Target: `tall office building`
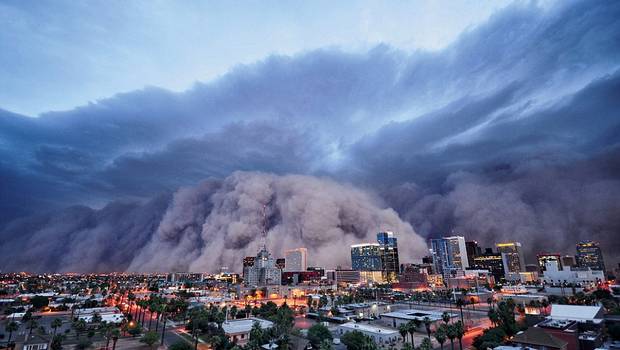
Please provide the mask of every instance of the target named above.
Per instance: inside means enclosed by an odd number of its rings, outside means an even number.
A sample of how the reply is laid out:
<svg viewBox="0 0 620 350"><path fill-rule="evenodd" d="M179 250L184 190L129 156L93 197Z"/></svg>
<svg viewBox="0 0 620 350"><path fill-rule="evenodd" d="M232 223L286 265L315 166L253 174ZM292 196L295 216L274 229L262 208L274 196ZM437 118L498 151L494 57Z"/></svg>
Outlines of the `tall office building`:
<svg viewBox="0 0 620 350"><path fill-rule="evenodd" d="M474 258L478 256L482 255L482 250L477 241L467 241L466 244L466 248L469 266L473 266L474 264Z"/></svg>
<svg viewBox="0 0 620 350"><path fill-rule="evenodd" d="M307 248L296 248L298 249L293 249L285 251L285 265L284 272L292 272L307 271Z"/></svg>
<svg viewBox="0 0 620 350"><path fill-rule="evenodd" d="M381 257L381 262L384 279L389 282L396 281L399 273L399 261L397 239L394 235L394 233L389 231L377 233L377 241L379 244L379 249Z"/></svg>
<svg viewBox="0 0 620 350"><path fill-rule="evenodd" d="M358 271L382 271L382 259L381 255L380 246L378 243L365 243L363 244L357 244L351 246L351 255L352 269Z"/></svg>
<svg viewBox="0 0 620 350"><path fill-rule="evenodd" d="M511 274L522 272L525 272L525 264L523 252L521 247L521 243L517 242L508 242L506 243L497 243L496 246L500 254L501 254L505 272L506 275Z"/></svg>
<svg viewBox="0 0 620 350"><path fill-rule="evenodd" d="M457 270L463 270L469 266L464 236L452 236L431 240L431 247L435 269L435 273L445 275L443 276L456 275Z"/></svg>
<svg viewBox="0 0 620 350"><path fill-rule="evenodd" d="M277 285L281 284L281 269L276 266L276 261L267 250L264 244L262 248L258 253L254 261L252 266L244 266L243 275L245 283L250 286L256 286Z"/></svg>
<svg viewBox="0 0 620 350"><path fill-rule="evenodd" d="M600 248L598 243L593 241L586 241L576 244L576 250L577 251L576 258L577 266L582 267L587 267L593 270L605 271L605 267L602 252Z"/></svg>
<svg viewBox="0 0 620 350"><path fill-rule="evenodd" d="M542 273L546 272L546 267L547 263L553 264L556 266L557 270L562 270L562 262L561 255L558 253L540 253L537 255L538 265L538 271Z"/></svg>
<svg viewBox="0 0 620 350"><path fill-rule="evenodd" d="M281 269L279 270L284 270L285 268L286 262L285 258L276 258L275 260L275 264L276 268Z"/></svg>
<svg viewBox="0 0 620 350"><path fill-rule="evenodd" d="M492 252L492 249L487 249L484 253L474 258L474 263L473 267L477 269L487 270L493 275L496 282L504 280L505 276L505 272L501 254Z"/></svg>
<svg viewBox="0 0 620 350"><path fill-rule="evenodd" d="M255 256L248 256L243 259L243 268L250 267L254 265L254 262L256 258Z"/></svg>

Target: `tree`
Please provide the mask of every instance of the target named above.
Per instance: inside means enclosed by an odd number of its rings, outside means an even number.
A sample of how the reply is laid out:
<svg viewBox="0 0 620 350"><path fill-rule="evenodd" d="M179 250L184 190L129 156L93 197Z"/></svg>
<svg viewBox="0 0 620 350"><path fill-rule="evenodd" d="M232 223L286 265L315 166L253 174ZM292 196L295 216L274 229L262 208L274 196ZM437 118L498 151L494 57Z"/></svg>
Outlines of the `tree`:
<svg viewBox="0 0 620 350"><path fill-rule="evenodd" d="M28 323L28 327L29 331L28 336L30 336L32 332L32 330L38 326L38 324L36 320L34 319L30 319Z"/></svg>
<svg viewBox="0 0 620 350"><path fill-rule="evenodd" d="M79 338L81 334L85 331L87 326L85 321L82 319L78 319L77 321L73 323L73 326L76 332L77 337Z"/></svg>
<svg viewBox="0 0 620 350"><path fill-rule="evenodd" d="M464 322L464 316L463 311L464 301L460 298L456 300L456 305L459 309L460 310L461 322Z"/></svg>
<svg viewBox="0 0 620 350"><path fill-rule="evenodd" d="M409 330L407 324L403 324L405 323L399 325L398 330L403 339L403 343L407 342L406 341Z"/></svg>
<svg viewBox="0 0 620 350"><path fill-rule="evenodd" d="M12 321L8 323L7 324L5 327L5 331L9 333L8 342L6 342L10 345L13 332L17 331L19 329L19 325L16 322Z"/></svg>
<svg viewBox="0 0 620 350"><path fill-rule="evenodd" d="M169 347L168 350L193 350L193 347L185 341L179 341L177 342L176 342Z"/></svg>
<svg viewBox="0 0 620 350"><path fill-rule="evenodd" d="M446 325L447 324L448 324L451 318L450 314L448 312L444 311L442 314L442 319Z"/></svg>
<svg viewBox="0 0 620 350"><path fill-rule="evenodd" d="M341 337L341 341L347 348L347 350L376 350L377 346L371 338L358 331L353 331L345 334Z"/></svg>
<svg viewBox="0 0 620 350"><path fill-rule="evenodd" d="M140 342L144 343L148 346L152 348L155 344L159 342L159 336L157 332L149 331L144 334L140 340Z"/></svg>
<svg viewBox="0 0 620 350"><path fill-rule="evenodd" d="M424 338L421 343L419 347L419 350L431 350L433 349L432 344L430 338Z"/></svg>
<svg viewBox="0 0 620 350"><path fill-rule="evenodd" d="M333 350L332 341L329 339L323 339L320 344L319 346L319 350Z"/></svg>
<svg viewBox="0 0 620 350"><path fill-rule="evenodd" d="M113 345L112 350L115 350L117 342L121 334L120 329L116 328L114 328L111 332L111 336L113 343Z"/></svg>
<svg viewBox="0 0 620 350"><path fill-rule="evenodd" d="M50 346L51 350L62 350L62 342L64 338L64 336L62 335L54 335L51 342Z"/></svg>
<svg viewBox="0 0 620 350"><path fill-rule="evenodd" d="M445 326L446 327L445 325L442 325L438 327L435 333L435 338L438 342L440 344L441 350L443 350L443 347L447 337Z"/></svg>
<svg viewBox="0 0 620 350"><path fill-rule="evenodd" d="M58 328L62 326L62 320L58 318L55 318L51 323L51 328L53 328L54 329L53 334L53 336L55 336Z"/></svg>
<svg viewBox="0 0 620 350"><path fill-rule="evenodd" d="M446 326L446 334L451 344L451 350L454 350L454 339L455 339L457 335L456 331L455 326L454 324L450 324Z"/></svg>
<svg viewBox="0 0 620 350"><path fill-rule="evenodd" d="M264 344L265 333L261 327L259 322L254 322L254 323L250 331L250 339L248 345L250 349L256 350L260 349L261 345Z"/></svg>
<svg viewBox="0 0 620 350"><path fill-rule="evenodd" d="M308 334L307 336L314 349L320 346L321 341L325 339L332 340L332 335L328 328L322 324L318 323L311 326L308 330Z"/></svg>
<svg viewBox="0 0 620 350"><path fill-rule="evenodd" d="M424 323L428 338L430 339L431 337L431 325L432 323L429 317L424 317L423 321Z"/></svg>
<svg viewBox="0 0 620 350"><path fill-rule="evenodd" d="M404 343L402 346L401 350L415 350L410 343Z"/></svg>
<svg viewBox="0 0 620 350"><path fill-rule="evenodd" d="M463 350L462 341L462 339L465 333L464 324L460 321L458 321L458 322L454 324L454 329L456 337L459 341L459 346L460 350Z"/></svg>

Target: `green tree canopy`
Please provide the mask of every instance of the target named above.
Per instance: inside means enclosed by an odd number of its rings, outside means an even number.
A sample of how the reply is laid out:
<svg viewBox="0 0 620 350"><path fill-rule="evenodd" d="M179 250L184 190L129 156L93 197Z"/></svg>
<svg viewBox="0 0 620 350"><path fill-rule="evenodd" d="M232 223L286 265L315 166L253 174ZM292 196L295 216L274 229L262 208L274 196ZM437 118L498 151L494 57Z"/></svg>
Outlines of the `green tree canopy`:
<svg viewBox="0 0 620 350"><path fill-rule="evenodd" d="M331 341L332 339L332 335L328 328L321 324L317 323L312 326L308 329L308 339L314 348L319 347L322 340L327 339Z"/></svg>

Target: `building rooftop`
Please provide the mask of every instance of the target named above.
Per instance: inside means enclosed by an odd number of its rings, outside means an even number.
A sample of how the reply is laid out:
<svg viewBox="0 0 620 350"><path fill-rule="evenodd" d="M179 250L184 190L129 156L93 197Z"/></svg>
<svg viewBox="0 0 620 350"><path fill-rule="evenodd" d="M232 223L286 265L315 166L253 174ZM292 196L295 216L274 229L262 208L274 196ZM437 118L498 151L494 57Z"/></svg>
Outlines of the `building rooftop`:
<svg viewBox="0 0 620 350"><path fill-rule="evenodd" d="M402 310L381 314L382 317L389 317L401 319L414 320L414 319L423 320L426 316L432 321L437 321L442 319L443 312L427 310L408 309L406 310ZM448 313L452 317L456 317L459 315L452 313Z"/></svg>
<svg viewBox="0 0 620 350"><path fill-rule="evenodd" d="M592 321L590 322L600 323L604 318L603 310L601 306L568 305L551 304L551 313L549 318L556 320L572 320L581 322Z"/></svg>
<svg viewBox="0 0 620 350"><path fill-rule="evenodd" d="M395 334L399 332L393 329L387 328L366 324L351 322L340 325L339 327L342 327L354 330L357 330L370 333L391 334Z"/></svg>
<svg viewBox="0 0 620 350"><path fill-rule="evenodd" d="M526 330L521 332L520 332L513 337L512 342L519 344L528 344L548 347L553 348L562 348L569 344L565 341L549 334L540 328L536 327L531 327Z"/></svg>
<svg viewBox="0 0 620 350"><path fill-rule="evenodd" d="M273 322L266 320L258 318L250 318L246 319L242 319L230 320L223 323L222 326L223 329L226 334L230 334L245 333L250 331L255 322L259 323L262 329L270 328L273 327Z"/></svg>

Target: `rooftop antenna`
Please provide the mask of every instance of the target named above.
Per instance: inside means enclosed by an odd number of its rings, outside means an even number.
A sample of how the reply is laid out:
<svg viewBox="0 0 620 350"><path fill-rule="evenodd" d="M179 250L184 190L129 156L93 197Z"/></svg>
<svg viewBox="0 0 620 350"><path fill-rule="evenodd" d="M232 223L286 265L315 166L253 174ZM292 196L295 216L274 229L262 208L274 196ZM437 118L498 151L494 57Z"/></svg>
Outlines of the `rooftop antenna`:
<svg viewBox="0 0 620 350"><path fill-rule="evenodd" d="M264 204L263 207L263 225L261 235L262 244L263 250L267 251L266 247L267 231L267 204Z"/></svg>

